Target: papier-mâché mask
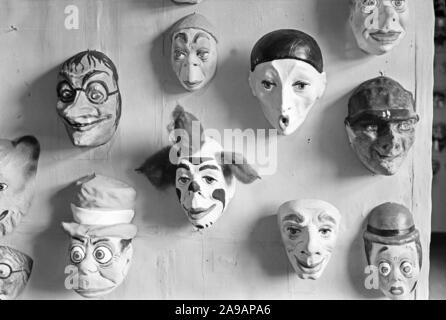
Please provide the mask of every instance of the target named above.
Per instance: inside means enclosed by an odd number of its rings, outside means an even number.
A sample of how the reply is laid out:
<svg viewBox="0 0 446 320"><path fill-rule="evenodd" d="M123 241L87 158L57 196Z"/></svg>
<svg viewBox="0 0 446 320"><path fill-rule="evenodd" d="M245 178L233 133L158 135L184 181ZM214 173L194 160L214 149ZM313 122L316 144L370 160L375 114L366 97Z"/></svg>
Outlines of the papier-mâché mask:
<svg viewBox="0 0 446 320"><path fill-rule="evenodd" d="M192 127L196 124L200 129L196 132L203 132L199 121L191 114L184 111L180 106L173 111L173 122L172 129L179 134L180 140L171 147L166 148L149 158L137 171L145 174L152 184L160 188L175 185L178 198L182 208L191 224L200 229L209 227L215 223L226 210L235 192L236 178L243 183L251 183L259 178L257 173L246 161L241 155L233 152L225 152L220 144L215 140L202 134L195 140Z"/></svg>
<svg viewBox="0 0 446 320"><path fill-rule="evenodd" d="M13 300L23 291L27 284L32 271L33 261L29 256L15 249L5 246L0 246L0 300Z"/></svg>
<svg viewBox="0 0 446 320"><path fill-rule="evenodd" d="M278 210L278 223L284 245L290 262L299 278L316 280L322 275L330 259L333 250L336 244L338 232L341 216L338 210L332 205L322 200L306 199L285 202Z"/></svg>
<svg viewBox="0 0 446 320"><path fill-rule="evenodd" d="M27 213L34 195L35 187L35 180L40 152L40 145L37 139L32 136L25 136L12 141L0 139L0 237L11 232L19 224L21 220Z"/></svg>
<svg viewBox="0 0 446 320"><path fill-rule="evenodd" d="M405 159L415 140L415 128L419 118L414 109L415 102L412 93L406 90L397 82L389 78L381 76L362 83L353 93L348 103L348 117L344 120L350 144L360 160L368 169L376 174L387 175L392 175L396 173Z"/></svg>
<svg viewBox="0 0 446 320"><path fill-rule="evenodd" d="M321 51L316 41L310 35L297 30L285 29L271 32L262 37L256 44L251 53L251 70L249 81L253 95L257 97L266 118L274 128L278 130L279 134L290 135L302 125L311 109L318 99L323 95L326 85L326 75L323 71L323 59Z"/></svg>
<svg viewBox="0 0 446 320"><path fill-rule="evenodd" d="M196 91L203 88L212 80L216 73L218 60L218 55L217 44L218 40L215 29L209 21L203 16L197 13L193 13L179 20L169 31L169 36L171 43L170 61L173 71L181 84L187 91Z"/></svg>
<svg viewBox="0 0 446 320"><path fill-rule="evenodd" d="M394 47L398 45L405 36L410 17L409 16L409 4L407 0L350 0L350 24L359 47L364 51L370 54L377 55L381 55L391 51Z"/></svg>
<svg viewBox="0 0 446 320"><path fill-rule="evenodd" d="M369 215L368 220L367 228L364 234L365 251L368 263L376 268L379 276L379 288L389 299L400 300L413 299L422 263L422 249L419 237L419 232L415 227L412 215L408 209L400 204L390 203L385 203L373 209Z"/></svg>
<svg viewBox="0 0 446 320"><path fill-rule="evenodd" d="M124 280L129 270L133 254L132 239L136 236L137 228L131 222L134 216L134 204L136 196L135 190L123 182L103 176L94 174L80 179L77 183L78 189L71 207L73 214L74 222L68 223L62 222L63 230L72 238L69 251L70 264L76 271L74 278L78 281L73 288L79 295L88 298L104 296L117 288Z"/></svg>
<svg viewBox="0 0 446 320"><path fill-rule="evenodd" d="M64 124L71 141L76 147L98 147L110 141L115 133L121 116L121 97L118 84L118 74L114 63L103 52L88 50L79 53L64 62L59 72L57 90L58 99L57 106L57 111Z"/></svg>

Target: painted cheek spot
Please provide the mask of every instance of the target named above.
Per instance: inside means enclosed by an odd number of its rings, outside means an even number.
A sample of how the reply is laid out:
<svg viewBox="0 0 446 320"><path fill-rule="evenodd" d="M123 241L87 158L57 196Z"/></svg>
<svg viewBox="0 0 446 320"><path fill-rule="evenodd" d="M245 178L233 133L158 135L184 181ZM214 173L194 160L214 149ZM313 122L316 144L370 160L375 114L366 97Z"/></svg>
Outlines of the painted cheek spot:
<svg viewBox="0 0 446 320"><path fill-rule="evenodd" d="M217 189L212 193L212 197L217 200L223 203L223 208L225 208L225 190L223 189Z"/></svg>

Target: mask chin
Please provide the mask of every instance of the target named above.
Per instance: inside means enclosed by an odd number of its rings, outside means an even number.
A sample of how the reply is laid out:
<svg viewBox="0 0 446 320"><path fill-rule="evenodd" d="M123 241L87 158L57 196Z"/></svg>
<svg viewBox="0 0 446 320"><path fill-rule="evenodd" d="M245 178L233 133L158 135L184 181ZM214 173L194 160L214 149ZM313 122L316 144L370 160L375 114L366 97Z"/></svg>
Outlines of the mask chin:
<svg viewBox="0 0 446 320"><path fill-rule="evenodd" d="M3 236L13 231L14 229L20 222L23 214L19 210L18 212L11 210L1 210L0 217L0 235Z"/></svg>

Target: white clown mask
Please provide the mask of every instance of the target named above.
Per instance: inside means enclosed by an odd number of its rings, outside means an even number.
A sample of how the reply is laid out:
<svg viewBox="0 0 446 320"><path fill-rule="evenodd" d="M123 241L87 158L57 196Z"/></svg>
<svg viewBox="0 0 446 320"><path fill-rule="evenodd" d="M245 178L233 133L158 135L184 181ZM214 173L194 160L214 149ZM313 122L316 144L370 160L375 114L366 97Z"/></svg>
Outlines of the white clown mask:
<svg viewBox="0 0 446 320"><path fill-rule="evenodd" d="M212 138L206 137L205 141L200 150L187 157L180 157L176 172L176 178L175 182L177 195L181 204L181 206L190 222L196 227L200 229L209 227L217 221L226 209L235 192L235 178L225 176L224 169L217 158L221 155L223 150L220 144Z"/></svg>
<svg viewBox="0 0 446 320"><path fill-rule="evenodd" d="M258 65L250 75L249 80L253 95L259 99L264 114L266 118L270 123L280 134L289 135L296 131L304 122L308 114L318 99L322 97L326 86L326 74L318 72L313 66L306 62L295 59L280 59L267 62Z"/></svg>
<svg viewBox="0 0 446 320"><path fill-rule="evenodd" d="M405 36L410 17L409 14L409 5L407 0L351 0L350 24L359 47L364 51L370 54L377 55L381 55L391 51L394 47L398 45Z"/></svg>
<svg viewBox="0 0 446 320"><path fill-rule="evenodd" d="M281 234L289 260L299 278L316 280L321 276L328 263L336 243L341 216L338 210L333 205L321 200L305 199L286 202L278 209L278 222Z"/></svg>

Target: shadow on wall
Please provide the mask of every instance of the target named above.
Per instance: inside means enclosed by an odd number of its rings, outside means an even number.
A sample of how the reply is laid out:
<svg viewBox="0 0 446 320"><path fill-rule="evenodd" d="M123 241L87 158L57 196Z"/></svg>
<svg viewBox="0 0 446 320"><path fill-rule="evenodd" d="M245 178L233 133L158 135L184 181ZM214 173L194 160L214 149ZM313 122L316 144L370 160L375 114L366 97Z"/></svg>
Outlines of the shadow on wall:
<svg viewBox="0 0 446 320"><path fill-rule="evenodd" d="M383 296L382 295L379 290L371 289L367 289L365 286L365 281L367 276L368 276L365 272L365 268L367 264L365 253L363 237L363 233L366 227L367 223L367 219L364 220L360 229L355 236L354 241L350 244L348 252L348 268L347 272L349 276L351 284L356 291L364 297L370 299L377 299ZM361 258L358 264L358 253Z"/></svg>
<svg viewBox="0 0 446 320"><path fill-rule="evenodd" d="M58 191L51 197L50 202L52 209L50 223L46 230L38 234L34 240L34 256L40 258L35 265L33 285L39 290L50 292L66 292L64 285L66 275L64 273L65 268L68 264L69 237L63 233L61 226L61 222L65 221L69 222L73 220L69 204L70 200L74 193L75 182Z"/></svg>
<svg viewBox="0 0 446 320"><path fill-rule="evenodd" d="M252 254L266 274L271 277L286 277L288 274L288 258L283 246L277 222L277 215L270 215L259 219L255 224L249 236L247 251Z"/></svg>
<svg viewBox="0 0 446 320"><path fill-rule="evenodd" d="M364 168L362 164L357 158L352 148L350 147L348 137L345 129L344 120L348 113L347 109L349 96L350 98L350 92L337 99L330 107L325 109L323 113L321 113L320 132L319 142L318 146L321 157L325 158L328 163L334 164L337 168L337 173L340 178L348 179L354 177L359 177L367 175L368 171Z"/></svg>
<svg viewBox="0 0 446 320"><path fill-rule="evenodd" d="M216 87L218 96L222 101L222 105L231 117L232 128L238 128L242 130L251 129L265 129L267 130L272 128L263 115L262 110L257 99L253 95L248 81L250 68L249 55L233 47L227 59L220 61L216 77L212 85ZM231 81L226 80L231 78Z"/></svg>

